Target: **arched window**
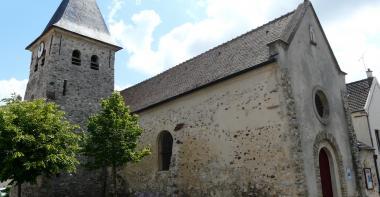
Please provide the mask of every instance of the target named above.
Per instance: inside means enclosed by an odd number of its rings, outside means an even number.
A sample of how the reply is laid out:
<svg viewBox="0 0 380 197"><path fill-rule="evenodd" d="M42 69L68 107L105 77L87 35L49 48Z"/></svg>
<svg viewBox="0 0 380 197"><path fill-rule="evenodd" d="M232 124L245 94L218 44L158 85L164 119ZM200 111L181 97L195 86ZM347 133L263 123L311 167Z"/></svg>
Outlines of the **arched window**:
<svg viewBox="0 0 380 197"><path fill-rule="evenodd" d="M78 65L81 65L81 54L79 50L74 50L72 54L72 64L80 66Z"/></svg>
<svg viewBox="0 0 380 197"><path fill-rule="evenodd" d="M90 68L95 70L99 70L99 60L98 56L94 55L92 56L91 57L91 64Z"/></svg>
<svg viewBox="0 0 380 197"><path fill-rule="evenodd" d="M167 131L163 131L159 134L158 139L158 152L159 170L162 171L168 171L170 166L171 158L172 154L173 140L172 135Z"/></svg>

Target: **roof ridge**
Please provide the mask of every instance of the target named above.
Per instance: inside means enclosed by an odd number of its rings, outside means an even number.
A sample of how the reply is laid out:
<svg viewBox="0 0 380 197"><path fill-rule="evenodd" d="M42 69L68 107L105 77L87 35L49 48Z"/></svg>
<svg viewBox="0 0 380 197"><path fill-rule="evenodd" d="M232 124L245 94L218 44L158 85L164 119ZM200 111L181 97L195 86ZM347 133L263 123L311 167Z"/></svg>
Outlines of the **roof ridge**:
<svg viewBox="0 0 380 197"><path fill-rule="evenodd" d="M246 32L227 41L218 45L203 52L191 58L172 67L156 75L142 81L134 85L123 90L121 91L125 91L131 89L135 87L143 84L150 80L150 79L155 78L169 71L187 63L211 51L215 50L232 42L247 35L257 31L263 28L264 27L276 22L294 13L297 10L294 10L287 13L268 22L264 24Z"/></svg>
<svg viewBox="0 0 380 197"><path fill-rule="evenodd" d="M368 81L370 79L368 78L364 78L366 79L363 79L356 81L345 84L347 85L345 86L354 84L356 83L359 83L364 81Z"/></svg>

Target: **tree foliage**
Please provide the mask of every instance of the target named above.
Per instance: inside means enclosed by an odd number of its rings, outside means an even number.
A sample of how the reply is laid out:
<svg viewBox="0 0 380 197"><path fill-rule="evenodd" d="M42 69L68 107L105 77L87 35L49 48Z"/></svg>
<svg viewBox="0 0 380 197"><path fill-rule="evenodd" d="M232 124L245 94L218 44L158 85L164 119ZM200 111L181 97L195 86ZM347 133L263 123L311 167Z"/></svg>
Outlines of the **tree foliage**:
<svg viewBox="0 0 380 197"><path fill-rule="evenodd" d="M101 105L102 109L99 113L89 118L88 127L88 134L86 140L86 144L84 148L85 155L91 157L87 164L91 168L100 168L106 166L120 166L130 162L137 162L150 153L149 147L140 151L136 151L138 139L142 133L142 129L139 125L137 115L132 115L129 108L125 106L123 98L119 93L115 92L112 96L102 101Z"/></svg>
<svg viewBox="0 0 380 197"><path fill-rule="evenodd" d="M121 166L129 162L138 162L145 156L150 154L150 148L144 148L139 151L136 150L139 137L142 133L142 129L139 125L138 120L138 116L131 114L130 109L125 104L122 96L118 92L114 92L109 98L102 100L101 105L102 109L99 113L89 118L88 127L88 132L84 149L84 155L88 156L89 159L86 165L90 168L95 169L107 167L112 167L114 180L116 176L116 167ZM115 179L114 181L114 187L115 185Z"/></svg>
<svg viewBox="0 0 380 197"><path fill-rule="evenodd" d="M11 180L11 184L15 183L19 185L26 182L35 183L37 177L41 175L49 176L64 172L75 172L76 166L79 162L76 158L76 154L79 150L80 135L75 133L78 126L71 124L64 116L64 112L61 111L57 105L53 103L49 103L44 100L22 101L14 95L12 98L4 100L7 104L0 107L0 181Z"/></svg>

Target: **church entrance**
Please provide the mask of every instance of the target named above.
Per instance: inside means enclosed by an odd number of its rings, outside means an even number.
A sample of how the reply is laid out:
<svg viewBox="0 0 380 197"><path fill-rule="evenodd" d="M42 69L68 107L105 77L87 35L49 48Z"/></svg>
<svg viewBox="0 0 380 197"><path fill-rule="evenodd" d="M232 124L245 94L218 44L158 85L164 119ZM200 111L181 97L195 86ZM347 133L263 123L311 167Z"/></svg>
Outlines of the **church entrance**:
<svg viewBox="0 0 380 197"><path fill-rule="evenodd" d="M322 188L323 197L333 197L333 189L330 164L329 158L325 150L323 149L321 149L319 155L319 161L320 173Z"/></svg>

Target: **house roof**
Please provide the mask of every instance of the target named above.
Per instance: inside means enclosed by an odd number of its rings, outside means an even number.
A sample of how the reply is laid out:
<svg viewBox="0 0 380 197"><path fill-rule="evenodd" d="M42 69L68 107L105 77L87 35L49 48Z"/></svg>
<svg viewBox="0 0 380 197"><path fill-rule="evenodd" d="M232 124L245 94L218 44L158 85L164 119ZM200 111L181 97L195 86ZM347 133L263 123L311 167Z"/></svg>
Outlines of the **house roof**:
<svg viewBox="0 0 380 197"><path fill-rule="evenodd" d="M52 28L55 27L71 32L93 39L97 40L110 45L117 46L111 38L110 34L107 27L103 17L97 4L96 0L63 0L44 30L41 36L32 43L26 48L30 48L40 37L47 32Z"/></svg>
<svg viewBox="0 0 380 197"><path fill-rule="evenodd" d="M174 67L156 76L124 90L121 92L127 105L129 105L132 111L137 112L188 93L221 80L260 66L273 60L270 54L268 44L278 40L288 43L296 30L306 10L312 4L308 1L305 1L294 11L284 15L232 40L218 46L200 55Z"/></svg>
<svg viewBox="0 0 380 197"><path fill-rule="evenodd" d="M360 111L364 110L368 97L372 83L374 79L375 78L368 78L362 80L350 83L345 86L347 86L348 98L349 106L352 112Z"/></svg>

